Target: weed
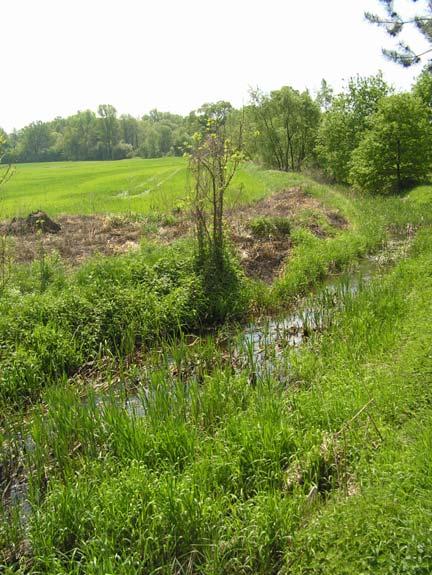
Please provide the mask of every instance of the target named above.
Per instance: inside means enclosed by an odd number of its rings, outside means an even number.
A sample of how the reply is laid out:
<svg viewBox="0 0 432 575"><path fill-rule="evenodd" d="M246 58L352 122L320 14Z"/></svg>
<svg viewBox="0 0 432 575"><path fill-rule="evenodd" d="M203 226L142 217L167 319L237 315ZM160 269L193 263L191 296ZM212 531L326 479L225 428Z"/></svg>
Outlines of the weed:
<svg viewBox="0 0 432 575"><path fill-rule="evenodd" d="M252 235L258 238L276 238L289 236L291 231L291 224L289 219L285 217L279 217L276 216L272 217L259 217L252 219L249 223L249 225Z"/></svg>

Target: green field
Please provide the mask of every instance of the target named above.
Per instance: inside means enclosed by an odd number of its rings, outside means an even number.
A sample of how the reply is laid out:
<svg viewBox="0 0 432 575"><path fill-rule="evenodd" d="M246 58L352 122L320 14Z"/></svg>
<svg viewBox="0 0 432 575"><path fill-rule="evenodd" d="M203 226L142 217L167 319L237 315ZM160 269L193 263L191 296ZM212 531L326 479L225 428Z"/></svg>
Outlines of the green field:
<svg viewBox="0 0 432 575"><path fill-rule="evenodd" d="M43 210L52 215L132 212L136 213L167 212L177 207L182 207L187 200L191 186L185 158L170 158L148 160L140 159L100 162L66 162L23 164L18 165L14 176L4 187L0 201L0 213L2 218L18 215L24 215L36 210ZM296 182L297 178L281 173L260 170L251 164L245 164L235 179L228 198L228 203L246 202L263 197L268 192Z"/></svg>

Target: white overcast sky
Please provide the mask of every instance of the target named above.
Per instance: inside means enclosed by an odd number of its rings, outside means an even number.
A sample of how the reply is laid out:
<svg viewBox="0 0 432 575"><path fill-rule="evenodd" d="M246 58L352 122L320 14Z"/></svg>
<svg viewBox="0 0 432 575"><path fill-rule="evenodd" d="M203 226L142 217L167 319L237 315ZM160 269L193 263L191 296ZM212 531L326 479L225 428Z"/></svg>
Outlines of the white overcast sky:
<svg viewBox="0 0 432 575"><path fill-rule="evenodd" d="M249 87L259 87L266 92L288 84L298 89L309 88L312 92L318 89L322 77L339 89L347 78L356 74L367 75L383 70L385 78L399 88L409 88L419 68L406 70L386 61L381 54L381 46L392 47L392 40L384 31L365 22L363 15L365 10L380 11L377 0L0 0L1 42L0 126L9 131L37 120L48 120L89 108L95 110L100 103L112 103L119 112L140 116L153 108L184 114L206 102L225 99L237 106L247 102ZM396 7L412 6L411 0L396 0ZM418 35L414 33L409 39L422 48Z"/></svg>

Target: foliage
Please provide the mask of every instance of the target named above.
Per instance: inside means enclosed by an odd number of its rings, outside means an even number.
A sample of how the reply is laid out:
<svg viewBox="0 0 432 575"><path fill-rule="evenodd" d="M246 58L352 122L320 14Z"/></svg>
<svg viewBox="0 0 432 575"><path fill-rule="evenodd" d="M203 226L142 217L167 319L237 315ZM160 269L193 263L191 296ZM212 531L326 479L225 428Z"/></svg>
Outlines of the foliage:
<svg viewBox="0 0 432 575"><path fill-rule="evenodd" d="M370 118L369 127L358 147L353 154L350 175L351 182L358 188L365 191L375 193L385 193L400 192L408 187L427 179L431 168L432 154L432 133L427 110L420 100L410 94L398 94L383 99L379 104L377 112Z"/></svg>
<svg viewBox="0 0 432 575"><path fill-rule="evenodd" d="M194 179L194 189L192 199L192 215L194 220L197 242L196 264L198 273L203 277L204 286L212 304L211 316L221 321L227 313L223 310L230 308L222 304L227 302L227 295L238 291L240 280L239 274L227 250L224 233L224 219L225 197L229 187L243 159L242 144L242 126L240 125L238 133L231 131L229 121L230 108L223 102L202 109L201 130L194 135L194 143L189 158L189 167Z"/></svg>
<svg viewBox="0 0 432 575"><path fill-rule="evenodd" d="M414 25L429 45L432 45L432 5L430 1L426 3L425 11L413 17L403 17L396 10L394 6L394 0L380 0L381 4L385 7L386 13L385 18L369 12L365 13L365 18L372 23L384 27L389 35L396 38L403 30L407 26ZM399 42L398 49L394 50L383 49L384 55L391 60L397 62L406 68L419 63L423 57L431 52L432 48L427 49L421 53L413 50L410 46L403 42ZM427 65L430 71L432 67L432 59L430 59ZM412 0L412 2L417 2L417 0Z"/></svg>
<svg viewBox="0 0 432 575"><path fill-rule="evenodd" d="M137 138L139 155L145 158L160 157L170 155L179 156L183 154L187 147L193 132L189 129L188 120L180 116L166 112L161 112L157 110L153 110L147 115L143 116L141 120L138 124L138 134ZM135 145L130 140L130 144Z"/></svg>
<svg viewBox="0 0 432 575"><path fill-rule="evenodd" d="M111 160L114 159L114 148L115 144L118 140L118 133L117 110L111 105L99 105L98 110L98 114L100 118L99 124L101 141L103 149L103 159Z"/></svg>
<svg viewBox="0 0 432 575"><path fill-rule="evenodd" d="M323 114L317 137L316 152L320 165L328 177L335 181L346 183L349 178L349 167L352 153L359 143L367 126L368 119L376 110L380 100L390 92L390 88L384 81L381 73L374 76L366 77L358 76L350 79L345 90L332 99L331 107Z"/></svg>
<svg viewBox="0 0 432 575"><path fill-rule="evenodd" d="M316 96L315 100L318 105L322 111L328 111L330 108L334 97L334 93L333 89L324 78L321 81L320 88Z"/></svg>
<svg viewBox="0 0 432 575"><path fill-rule="evenodd" d="M98 106L98 116L91 110L80 111L66 118L57 118L50 122L34 122L20 130L7 136L5 158L8 162L37 162L71 160L106 160L130 158L138 155L145 158L163 157L168 155L181 156L191 136L188 119L175 114L165 113L154 110L141 118L135 118L129 115L118 116L115 108L108 104Z"/></svg>
<svg viewBox="0 0 432 575"><path fill-rule="evenodd" d="M422 101L424 105L428 107L430 116L432 120L432 74L428 69L424 69L417 79L413 87L412 91L414 95L418 97Z"/></svg>
<svg viewBox="0 0 432 575"><path fill-rule="evenodd" d="M33 290L23 295L11 285L4 293L0 301L1 314L0 329L1 354L3 367L0 377L0 398L12 402L22 397L36 397L42 386L54 378L69 375L88 360L95 360L101 352L125 355L133 351L137 345L147 344L184 328L196 326L204 319L207 302L199 279L193 272L190 250L181 259L178 248L166 251L152 263L146 253L121 257L102 258L86 264L60 286L55 283L57 275L49 260L44 260L44 270L37 270L41 262L35 262L36 270L28 270L34 282ZM20 301L19 312L15 306Z"/></svg>
<svg viewBox="0 0 432 575"><path fill-rule="evenodd" d="M320 113L319 106L312 99L308 91L300 92L290 87L286 86L267 95L257 90L251 92L251 104L248 108L251 124L250 128L255 137L250 144L251 155L256 156L267 166L285 171L300 171L305 162L309 159L313 151Z"/></svg>
<svg viewBox="0 0 432 575"><path fill-rule="evenodd" d="M275 238L289 236L291 231L291 223L289 219L290 218L278 216L268 217L261 216L253 219L249 222L249 225L252 235L259 238Z"/></svg>

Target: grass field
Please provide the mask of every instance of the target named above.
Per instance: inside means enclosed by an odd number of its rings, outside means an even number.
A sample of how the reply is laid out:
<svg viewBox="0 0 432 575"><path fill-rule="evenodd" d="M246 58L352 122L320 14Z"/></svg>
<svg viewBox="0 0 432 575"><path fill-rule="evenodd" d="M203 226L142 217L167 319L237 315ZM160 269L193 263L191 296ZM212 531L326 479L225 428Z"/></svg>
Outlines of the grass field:
<svg viewBox="0 0 432 575"><path fill-rule="evenodd" d="M151 212L166 213L177 207L182 207L187 199L191 185L187 171L187 163L184 158L140 159L100 162L68 162L19 164L13 177L5 186L0 197L0 217L9 217L17 215L24 215L36 210L43 210L51 215L132 212L146 214ZM239 171L228 197L228 204L248 202L262 197L272 190L279 189L285 185L292 185L296 183L296 177L281 173L260 170L251 164L247 164Z"/></svg>

